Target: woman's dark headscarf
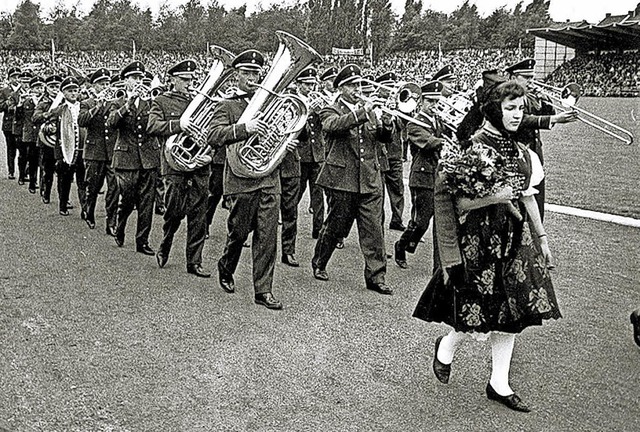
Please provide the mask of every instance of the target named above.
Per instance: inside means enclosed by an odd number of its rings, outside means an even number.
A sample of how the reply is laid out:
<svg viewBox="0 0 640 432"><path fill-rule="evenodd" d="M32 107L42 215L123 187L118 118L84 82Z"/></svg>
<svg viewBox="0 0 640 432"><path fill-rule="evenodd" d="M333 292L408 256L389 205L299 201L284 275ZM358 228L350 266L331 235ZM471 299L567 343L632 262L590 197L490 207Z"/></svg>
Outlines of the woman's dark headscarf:
<svg viewBox="0 0 640 432"><path fill-rule="evenodd" d="M505 137L509 137L513 134L505 129L502 119L503 116L501 105L504 100L511 100L525 95L525 89L519 84L514 81L508 81L499 84L491 89L488 93L484 102L482 105L482 111L486 119Z"/></svg>

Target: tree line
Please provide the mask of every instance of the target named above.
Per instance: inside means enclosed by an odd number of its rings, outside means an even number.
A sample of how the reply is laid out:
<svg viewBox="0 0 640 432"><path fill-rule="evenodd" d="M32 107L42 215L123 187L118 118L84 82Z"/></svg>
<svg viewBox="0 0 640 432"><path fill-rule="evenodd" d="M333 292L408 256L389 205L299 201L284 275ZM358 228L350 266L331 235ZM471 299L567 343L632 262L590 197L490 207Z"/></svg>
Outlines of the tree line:
<svg viewBox="0 0 640 432"><path fill-rule="evenodd" d="M176 8L165 0L155 17L149 8L142 9L130 0L96 0L88 14L81 13L77 6L67 7L60 1L44 18L38 4L25 0L13 12L0 14L0 48L7 50L47 50L53 41L57 50L69 51L102 50L128 51L134 43L139 49L190 52L203 52L209 44L219 45L236 52L249 48L272 52L276 44L275 30L285 30L305 40L322 54L330 53L332 47L348 48L357 47L372 52L374 59L389 52L402 51L473 48L533 47L533 37L526 34L526 28L547 26L551 21L548 13L550 0L534 0L526 6L521 2L511 12L504 5L485 18L480 16L476 7L467 0L449 15L423 8L423 0L406 0L404 14L400 17L394 16L389 0L300 0L292 5L284 6L275 4L248 14L246 4L228 10L216 0L191 0Z"/></svg>

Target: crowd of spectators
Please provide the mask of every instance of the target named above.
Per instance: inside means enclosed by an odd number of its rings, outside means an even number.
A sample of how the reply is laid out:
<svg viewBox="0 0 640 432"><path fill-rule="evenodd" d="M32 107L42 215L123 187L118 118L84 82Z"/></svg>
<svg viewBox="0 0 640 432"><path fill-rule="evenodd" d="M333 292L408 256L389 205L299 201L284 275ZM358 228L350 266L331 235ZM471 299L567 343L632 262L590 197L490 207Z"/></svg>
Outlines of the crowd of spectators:
<svg viewBox="0 0 640 432"><path fill-rule="evenodd" d="M623 54L617 53L605 53L597 55L581 55L563 64L548 76L547 82L557 87L561 87L572 82L576 82L581 86L583 96L640 96L640 52L628 52Z"/></svg>
<svg viewBox="0 0 640 432"><path fill-rule="evenodd" d="M527 57L533 56L532 52L515 49L479 49L442 52L428 51L389 54L384 56L373 66L368 56L345 56L327 55L323 66L332 65L340 67L348 63L360 64L364 73L376 76L392 70L403 80L422 84L428 81L432 75L444 65L450 64L457 75L459 90L465 91L472 88L479 81L482 70L495 69L501 70ZM622 54L608 54L580 56L562 65L548 77L547 82L560 87L570 82L576 82L582 87L584 96L638 96L640 52ZM63 52L56 53L54 66L49 52L3 52L0 62L0 76L5 77L8 68L15 65L30 68L43 75L53 73L69 73L68 66L87 73L98 67L105 67L116 72L133 59L134 52L87 51L67 53ZM204 53L152 52L142 51L135 53L135 58L143 62L147 68L162 81L168 67L187 56L195 59L202 65L207 66L212 60ZM267 53L270 58L274 53Z"/></svg>

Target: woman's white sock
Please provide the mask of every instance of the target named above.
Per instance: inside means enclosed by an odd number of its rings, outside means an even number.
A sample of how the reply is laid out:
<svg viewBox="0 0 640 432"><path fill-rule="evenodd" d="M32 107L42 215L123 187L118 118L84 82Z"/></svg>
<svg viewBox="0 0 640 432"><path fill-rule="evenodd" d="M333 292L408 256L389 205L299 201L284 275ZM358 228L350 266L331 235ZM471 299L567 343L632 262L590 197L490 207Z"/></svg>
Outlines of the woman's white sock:
<svg viewBox="0 0 640 432"><path fill-rule="evenodd" d="M509 384L509 374L510 366L514 345L515 335L511 334L497 333L492 333L490 338L492 350L492 371L490 380L490 384L497 393L502 396L512 395L513 391Z"/></svg>

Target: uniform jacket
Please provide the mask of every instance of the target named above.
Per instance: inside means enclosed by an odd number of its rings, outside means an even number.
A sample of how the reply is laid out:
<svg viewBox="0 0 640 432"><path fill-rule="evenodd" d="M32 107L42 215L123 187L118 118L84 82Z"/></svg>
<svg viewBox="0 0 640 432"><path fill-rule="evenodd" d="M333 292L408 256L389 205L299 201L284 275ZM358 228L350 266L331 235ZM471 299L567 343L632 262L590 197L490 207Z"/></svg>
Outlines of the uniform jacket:
<svg viewBox="0 0 640 432"><path fill-rule="evenodd" d="M10 86L6 86L0 90L0 112L4 112L2 130L6 132L12 133L13 129L13 125L16 106L19 98L19 93L13 90Z"/></svg>
<svg viewBox="0 0 640 432"><path fill-rule="evenodd" d="M530 92L526 92L523 121L517 131L516 138L519 142L523 143L533 150L543 162L542 147L542 142L540 136L540 129L550 129L551 125L551 115L555 115L555 109L548 99L539 97L539 96Z"/></svg>
<svg viewBox="0 0 640 432"><path fill-rule="evenodd" d="M436 119L436 124L434 124L423 116L418 116L419 120L430 125L430 129L413 123L408 123L407 128L408 138L412 155L412 162L410 171L409 182L409 187L434 189L434 177L439 157L439 152L442 133L442 126Z"/></svg>
<svg viewBox="0 0 640 432"><path fill-rule="evenodd" d="M160 167L160 146L156 137L148 135L146 131L151 101L139 99L138 108L134 105L127 111L127 101L117 101L112 105L107 123L117 131L117 136L114 151L112 165L114 169L127 170L152 169Z"/></svg>
<svg viewBox="0 0 640 432"><path fill-rule="evenodd" d="M387 156L389 160L403 160L403 150L402 135L403 125L399 118L394 118L392 121L392 133L391 131L392 138L390 142L386 144Z"/></svg>
<svg viewBox="0 0 640 432"><path fill-rule="evenodd" d="M79 121L79 125L87 130L84 148L84 160L111 162L115 145L116 131L108 125L108 119L111 103L107 102L99 105L93 97L82 101L80 110Z"/></svg>
<svg viewBox="0 0 640 432"><path fill-rule="evenodd" d="M380 147L391 140L391 130L383 127L372 128L367 122L367 116L364 108L359 108L352 112L342 99L338 98L334 104L321 110L320 116L328 150L327 159L318 177L317 184L328 188L350 192L361 193L381 193L382 189L381 169L379 156L381 151Z"/></svg>
<svg viewBox="0 0 640 432"><path fill-rule="evenodd" d="M301 163L320 163L325 161L325 152L324 137L322 131L322 124L318 113L312 113L309 114L305 127L303 128L298 136L298 140L300 141L298 148Z"/></svg>
<svg viewBox="0 0 640 432"><path fill-rule="evenodd" d="M280 174L282 178L292 178L301 176L300 159L299 153L297 148L292 151L287 151L286 155L280 165Z"/></svg>
<svg viewBox="0 0 640 432"><path fill-rule="evenodd" d="M182 171L177 171L173 169L168 165L164 152L164 146L168 137L176 134L182 131L180 124L180 117L193 99L190 95L178 92L170 91L159 96L152 102L147 127L147 133L158 138L162 149L161 154L161 167L163 175L179 175L192 174ZM195 175L205 175L209 173L209 166L204 166L192 172Z"/></svg>
<svg viewBox="0 0 640 432"><path fill-rule="evenodd" d="M24 101L22 106L17 108L16 113L17 116L21 116L23 124L21 136L23 142L35 143L37 140L39 128L33 121L33 116L36 107L39 102L40 101L33 98L29 98Z"/></svg>
<svg viewBox="0 0 640 432"><path fill-rule="evenodd" d="M222 101L216 105L213 115L212 125L211 140L217 148L220 148L235 143L242 142L248 139L250 135L247 133L245 124L237 124L238 120L244 111L252 94L246 94L246 95ZM255 179L242 178L235 175L232 171L227 160L225 163L223 189L225 195L251 192L259 189L263 189L267 192L274 193L280 193L279 169L274 170L270 175ZM227 151L231 150L227 147Z"/></svg>

